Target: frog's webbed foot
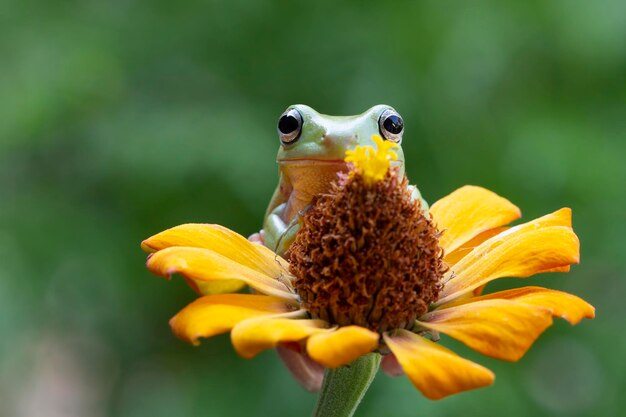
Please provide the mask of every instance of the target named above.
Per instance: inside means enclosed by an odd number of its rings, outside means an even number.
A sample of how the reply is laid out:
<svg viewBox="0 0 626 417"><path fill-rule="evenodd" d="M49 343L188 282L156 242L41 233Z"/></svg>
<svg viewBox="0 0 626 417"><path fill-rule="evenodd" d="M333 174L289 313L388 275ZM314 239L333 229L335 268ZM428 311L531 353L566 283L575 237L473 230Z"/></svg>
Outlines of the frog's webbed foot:
<svg viewBox="0 0 626 417"><path fill-rule="evenodd" d="M260 231L249 236L248 239L250 242L263 245L265 244L264 230L262 228Z"/></svg>
<svg viewBox="0 0 626 417"><path fill-rule="evenodd" d="M287 203L284 203L279 205L269 213L265 220L263 230L264 242L265 246L278 253L277 249L282 236L288 228L287 224L283 221L283 214Z"/></svg>
<svg viewBox="0 0 626 417"><path fill-rule="evenodd" d="M299 216L296 216L288 225L283 219L283 214L286 206L285 202L275 208L267 217L264 224L264 245L283 257L293 241L300 227L299 222Z"/></svg>
<svg viewBox="0 0 626 417"><path fill-rule="evenodd" d="M283 257L295 239L296 235L300 229L300 217L296 216L286 227L285 231L281 234L277 242L275 252Z"/></svg>

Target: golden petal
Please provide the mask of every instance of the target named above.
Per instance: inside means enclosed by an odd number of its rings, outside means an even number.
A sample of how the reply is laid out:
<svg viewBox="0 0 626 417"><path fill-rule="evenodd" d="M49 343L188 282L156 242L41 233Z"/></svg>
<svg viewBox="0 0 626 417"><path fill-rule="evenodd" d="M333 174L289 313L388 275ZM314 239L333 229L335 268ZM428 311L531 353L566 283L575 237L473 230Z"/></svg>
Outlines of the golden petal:
<svg viewBox="0 0 626 417"><path fill-rule="evenodd" d="M552 324L552 314L548 309L538 306L507 300L493 299L468 303L443 309L438 309L424 315L417 322L420 326L446 334L462 342L471 348L485 355L505 360L516 361L521 358L543 331Z"/></svg>
<svg viewBox="0 0 626 417"><path fill-rule="evenodd" d="M562 225L563 213L570 210L560 210L551 214L522 225L516 226L485 241L453 266L444 279L449 279L445 282L438 304L443 304L493 280L502 277L525 277L557 268L561 268L579 262L579 242L577 237L570 227Z"/></svg>
<svg viewBox="0 0 626 417"><path fill-rule="evenodd" d="M484 284L475 288L471 292L467 292L455 298L451 301L445 303L445 306L461 304L465 302L473 300L477 297L482 295L487 285L488 284ZM571 271L570 265L552 268L544 270L538 271L538 273L547 273L560 272L562 273ZM439 307L443 308L444 304Z"/></svg>
<svg viewBox="0 0 626 417"><path fill-rule="evenodd" d="M147 266L150 271L160 276L169 277L173 274L178 273L188 278L199 281L213 282L237 280L242 281L253 288L264 294L276 296L287 299L294 300L298 297L289 291L287 287L282 283L264 273L245 266L209 249L186 247L172 247L157 251L148 257Z"/></svg>
<svg viewBox="0 0 626 417"><path fill-rule="evenodd" d="M329 368L336 368L350 363L361 356L374 350L378 346L379 334L359 326L347 326L336 329L335 331L315 334L309 337L307 341L307 349L309 356L317 362Z"/></svg>
<svg viewBox="0 0 626 417"><path fill-rule="evenodd" d="M186 278L187 283L200 295L209 295L230 293L234 293L240 290L246 286L245 282L238 280L231 280L209 281L193 280L189 278Z"/></svg>
<svg viewBox="0 0 626 417"><path fill-rule="evenodd" d="M141 245L142 249L147 252L154 252L171 247L177 246L201 248L208 249L243 265L276 278L288 270L287 262L262 245L252 243L239 234L225 227L215 224L184 224L166 230L143 241Z"/></svg>
<svg viewBox="0 0 626 417"><path fill-rule="evenodd" d="M444 260L448 266L453 266L464 257L469 254L472 250L481 244L485 241L509 229L508 227L497 227L486 231L479 234L473 238L466 242L455 250L449 253L445 253Z"/></svg>
<svg viewBox="0 0 626 417"><path fill-rule="evenodd" d="M230 331L235 325L244 320L251 318L284 313L292 310L282 299L270 296L246 294L223 294L221 295L211 295L198 298L184 308L170 320L170 325L174 333L180 338L195 345L199 344L199 337L210 337L214 335Z"/></svg>
<svg viewBox="0 0 626 417"><path fill-rule="evenodd" d="M443 233L440 239L440 244L446 253L453 251L482 232L507 224L521 217L521 213L518 207L514 205L509 201L486 189L475 186L464 186L433 204L430 209L430 213L438 227Z"/></svg>
<svg viewBox="0 0 626 417"><path fill-rule="evenodd" d="M384 334L384 340L413 384L429 399L440 399L456 393L489 385L493 383L495 376L491 371L475 363L460 357L449 350L435 343L415 334L405 330L399 330L394 335Z"/></svg>
<svg viewBox="0 0 626 417"><path fill-rule="evenodd" d="M454 265L474 249L485 241L511 228L509 227L499 227L487 230L479 234L462 245L453 251L445 254L444 261L450 266ZM550 226L562 226L571 227L571 209L567 208L563 208L553 213L535 220L535 226L545 227ZM565 266L544 271L541 272L569 272L569 266Z"/></svg>
<svg viewBox="0 0 626 417"><path fill-rule="evenodd" d="M570 272L571 268L571 265L564 265L566 266L562 266L551 268L550 268L540 271L540 273L546 273L559 272L563 273Z"/></svg>
<svg viewBox="0 0 626 417"><path fill-rule="evenodd" d="M595 317L595 308L584 300L574 295L565 292L534 286L527 286L493 293L465 300L462 304L487 300L504 299L546 308L551 312L553 317L559 317L564 319L573 325L577 324L584 318L591 319ZM458 305L454 300L452 303L442 305L438 310Z"/></svg>
<svg viewBox="0 0 626 417"><path fill-rule="evenodd" d="M321 320L299 320L284 318L273 318L262 319L252 319L241 322L232 329L231 336L232 343L236 351L244 358L252 358L262 351L268 349L276 347L279 343L288 342L298 342L305 339L314 334L329 331L326 329L327 323Z"/></svg>

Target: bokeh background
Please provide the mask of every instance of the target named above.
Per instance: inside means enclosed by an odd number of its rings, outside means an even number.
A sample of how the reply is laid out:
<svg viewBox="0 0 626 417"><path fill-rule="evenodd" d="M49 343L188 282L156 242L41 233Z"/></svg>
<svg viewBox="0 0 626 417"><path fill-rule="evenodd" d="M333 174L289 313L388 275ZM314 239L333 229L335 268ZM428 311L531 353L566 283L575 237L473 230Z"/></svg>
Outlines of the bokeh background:
<svg viewBox="0 0 626 417"><path fill-rule="evenodd" d="M424 2L199 0L195 1L60 1L2 0L0 14L0 416L162 417L185 416L308 416L316 399L295 384L272 351L249 361L238 358L223 335L194 348L172 337L167 320L195 296L180 279L167 282L147 273L139 242L152 234L183 222L216 222L248 235L260 228L265 207L276 184L277 117L290 103L306 103L326 114L357 114L377 103L391 104L406 118L405 146L408 175L431 203L465 183L483 185L519 204L527 220L565 206L573 207L575 228L582 240L582 263L569 274L542 275L525 281L501 280L493 289L532 283L575 292L597 306L597 319L574 327L558 320L517 365L483 358L445 337L443 343L497 372L495 386L434 402L424 399L405 378L377 377L357 416L617 416L626 406L625 260L626 210L626 5L625 1Z"/></svg>

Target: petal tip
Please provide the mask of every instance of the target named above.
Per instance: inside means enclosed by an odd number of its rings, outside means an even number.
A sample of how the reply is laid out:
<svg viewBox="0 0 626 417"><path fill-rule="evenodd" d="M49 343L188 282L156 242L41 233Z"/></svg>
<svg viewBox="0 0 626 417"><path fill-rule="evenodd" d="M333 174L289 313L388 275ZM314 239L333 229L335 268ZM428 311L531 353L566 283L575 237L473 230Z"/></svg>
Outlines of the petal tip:
<svg viewBox="0 0 626 417"><path fill-rule="evenodd" d="M143 240L140 245L141 249L145 252L148 253L152 253L156 252L156 249L151 246L150 245L151 238L150 238Z"/></svg>
<svg viewBox="0 0 626 417"><path fill-rule="evenodd" d="M496 377L493 371L487 368L478 365L476 365L480 367L483 373L481 379L474 384L471 388L468 388L468 390L472 390L487 387L493 385L495 381ZM458 394L464 391L422 391L423 395L430 400L437 401L448 397L452 395Z"/></svg>
<svg viewBox="0 0 626 417"><path fill-rule="evenodd" d="M174 335L179 339L192 345L196 347L200 345L200 341L199 339L200 335L193 334L188 334L180 328L181 324L178 321L178 314L170 319L169 324L171 330Z"/></svg>
<svg viewBox="0 0 626 417"><path fill-rule="evenodd" d="M572 318L564 317L563 318L568 321L571 325L576 325L580 323L583 319L595 319L596 314L595 313L596 311L595 307L581 299L584 303L584 310L580 316Z"/></svg>
<svg viewBox="0 0 626 417"><path fill-rule="evenodd" d="M590 307L588 312L585 316L585 318L592 319L594 319L596 314L595 315L596 310L595 307L589 304L589 308Z"/></svg>
<svg viewBox="0 0 626 417"><path fill-rule="evenodd" d="M164 270L157 268L159 267L154 265L157 263L156 256L156 252L148 254L146 261L146 267L153 275L164 278L169 281L172 277L173 273L168 270Z"/></svg>

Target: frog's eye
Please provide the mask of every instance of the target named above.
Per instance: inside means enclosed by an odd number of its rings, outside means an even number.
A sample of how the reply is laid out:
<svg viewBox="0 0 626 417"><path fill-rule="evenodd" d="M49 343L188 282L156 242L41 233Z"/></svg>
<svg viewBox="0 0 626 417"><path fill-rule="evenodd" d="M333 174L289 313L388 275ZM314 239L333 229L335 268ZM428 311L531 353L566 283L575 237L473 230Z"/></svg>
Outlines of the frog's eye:
<svg viewBox="0 0 626 417"><path fill-rule="evenodd" d="M381 136L386 139L393 142L398 143L401 141L404 128L404 123L402 118L395 110L391 109L386 109L382 114L379 119L379 128Z"/></svg>
<svg viewBox="0 0 626 417"><path fill-rule="evenodd" d="M298 139L302 129L303 120L301 115L297 109L290 109L281 115L278 122L278 132L282 143L287 144L295 142Z"/></svg>

